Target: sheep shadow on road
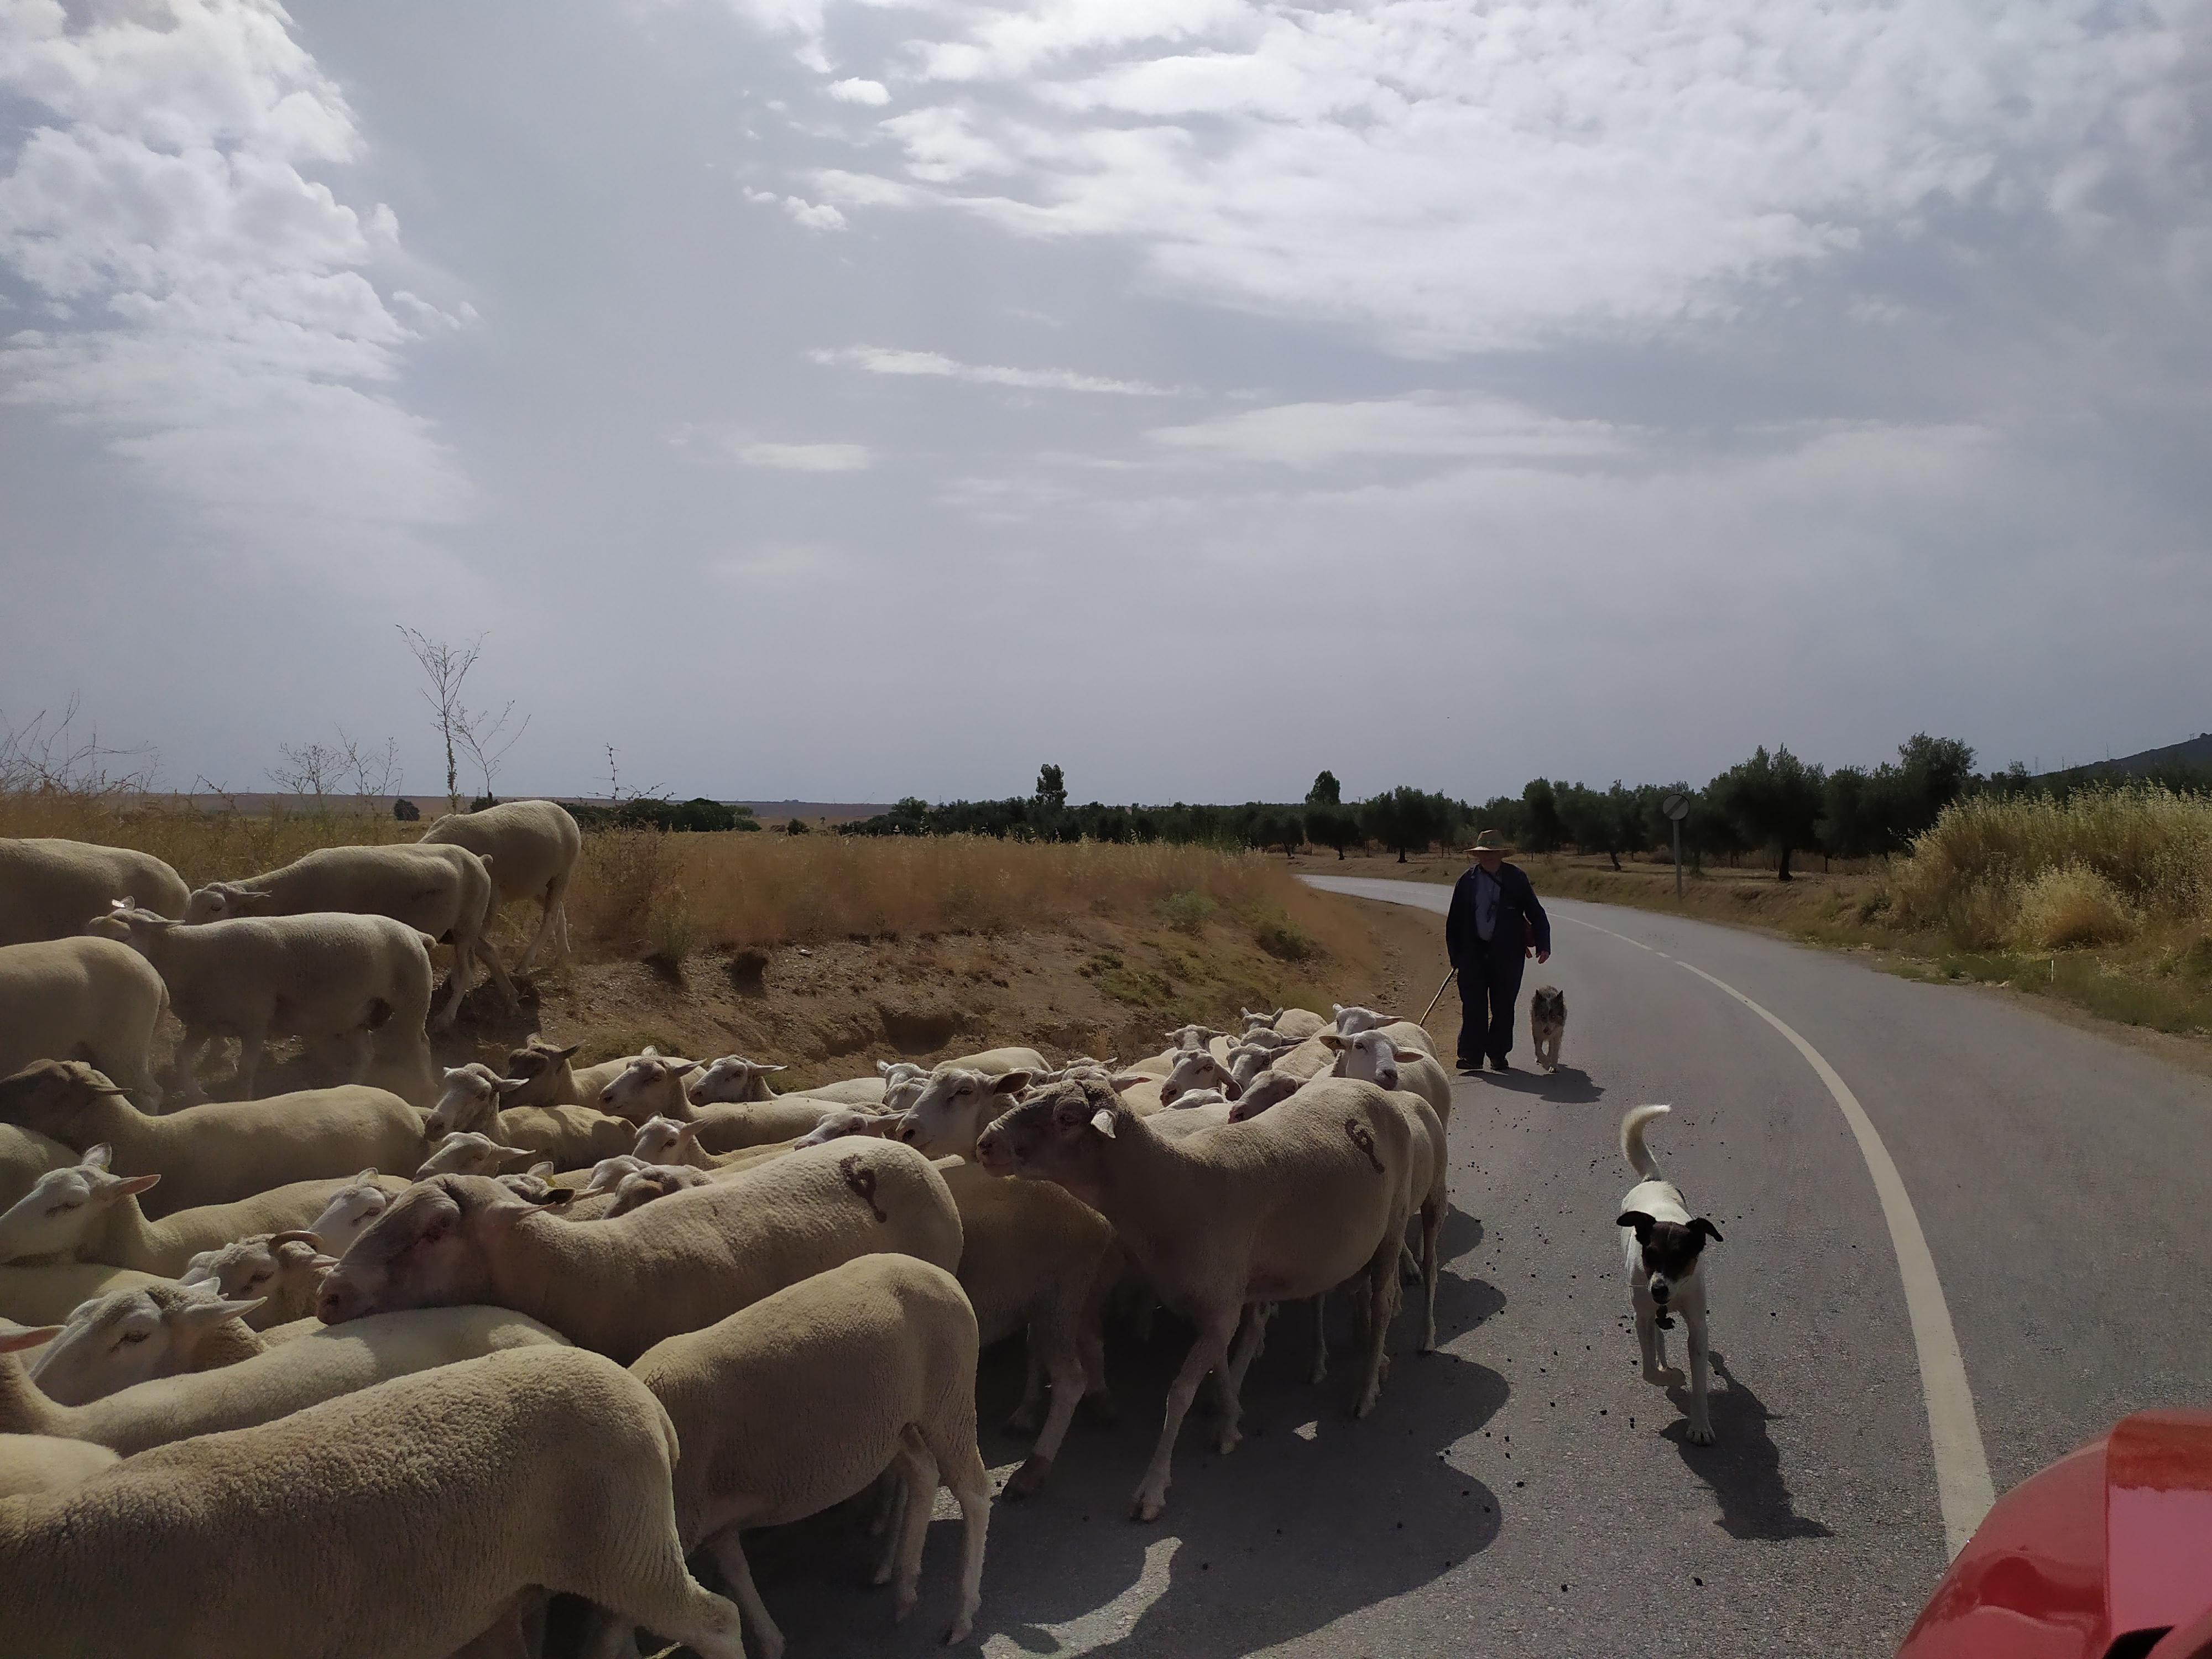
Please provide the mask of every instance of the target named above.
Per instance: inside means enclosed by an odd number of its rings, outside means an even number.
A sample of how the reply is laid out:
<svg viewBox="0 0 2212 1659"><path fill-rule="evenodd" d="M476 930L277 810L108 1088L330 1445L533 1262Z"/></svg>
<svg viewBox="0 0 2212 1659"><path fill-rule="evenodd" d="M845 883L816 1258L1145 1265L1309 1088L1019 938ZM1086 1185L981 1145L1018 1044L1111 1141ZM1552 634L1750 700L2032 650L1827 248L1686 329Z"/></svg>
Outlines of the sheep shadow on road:
<svg viewBox="0 0 2212 1659"><path fill-rule="evenodd" d="M1355 1365L1347 1347L1333 1352L1328 1382L1316 1389L1305 1381L1313 1335L1310 1308L1280 1309L1244 1389L1244 1443L1226 1458L1213 1452L1214 1417L1195 1407L1183 1426L1166 1514L1151 1526L1128 1520L1131 1497L1157 1435L1166 1389L1189 1343L1188 1328L1164 1316L1149 1344L1120 1334L1109 1363L1121 1413L1109 1425L1079 1413L1046 1491L1024 1504L995 1503L976 1638L991 1659L1085 1653L1228 1659L1316 1631L1352 1611L1419 1589L1490 1546L1502 1523L1498 1495L1449 1461L1454 1445L1479 1432L1506 1401L1509 1387L1499 1373L1447 1352L1419 1357L1411 1307L1395 1322L1392 1362L1378 1407L1360 1421L1346 1411ZM858 1589L873 1547L850 1511L761 1536L753 1557L757 1580L793 1653L919 1655L932 1650L949 1611L959 1531L943 1494L925 1560L921 1607L908 1628L893 1627L886 1593ZM1001 1427L1020 1391L1022 1358L1018 1341L987 1355L979 1395L985 1458L1001 1474L1026 1450L1026 1441ZM1488 1286L1447 1277L1439 1291L1439 1337L1503 1300ZM1334 1310L1340 1335L1350 1322L1341 1307Z"/></svg>
<svg viewBox="0 0 2212 1659"><path fill-rule="evenodd" d="M1687 1468L1711 1488L1721 1506L1717 1523L1734 1539L1771 1541L1834 1536L1830 1528L1816 1520L1797 1514L1783 1475L1780 1454L1767 1427L1772 1415L1760 1398L1729 1371L1723 1356L1717 1351L1709 1355L1712 1371L1723 1386L1711 1392L1708 1405L1717 1439L1712 1446L1697 1446L1687 1441L1686 1421L1677 1421L1662 1432L1675 1443ZM1669 1388L1669 1397L1684 1411L1689 1403L1686 1385Z"/></svg>

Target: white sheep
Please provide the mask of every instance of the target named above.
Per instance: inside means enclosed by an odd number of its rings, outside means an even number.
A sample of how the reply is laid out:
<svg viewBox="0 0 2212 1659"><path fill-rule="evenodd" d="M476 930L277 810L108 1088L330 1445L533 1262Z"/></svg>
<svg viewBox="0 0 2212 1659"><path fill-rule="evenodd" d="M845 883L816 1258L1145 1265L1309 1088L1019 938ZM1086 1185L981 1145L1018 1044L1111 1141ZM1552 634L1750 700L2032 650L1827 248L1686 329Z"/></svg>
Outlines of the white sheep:
<svg viewBox="0 0 2212 1659"><path fill-rule="evenodd" d="M40 1267L0 1266L0 1318L33 1326L59 1323L86 1301L115 1291L167 1285L174 1282L165 1277L94 1263L66 1263Z"/></svg>
<svg viewBox="0 0 2212 1659"><path fill-rule="evenodd" d="M29 1377L47 1398L61 1406L80 1406L149 1379L213 1370L240 1361L263 1351L261 1340L242 1320L259 1305L254 1298L227 1299L210 1287L159 1285L110 1292L80 1304L39 1352L29 1366Z"/></svg>
<svg viewBox="0 0 2212 1659"><path fill-rule="evenodd" d="M1275 1033L1302 1042L1315 1036L1329 1026L1332 1022L1313 1011L1291 1006L1279 1012L1272 1024Z"/></svg>
<svg viewBox="0 0 2212 1659"><path fill-rule="evenodd" d="M13 1501L0 1542L0 1620L12 1650L91 1659L230 1659L313 1653L324 1659L443 1659L498 1621L512 1626L517 1599L532 1586L581 1595L711 1659L744 1659L738 1608L697 1585L684 1564L671 1494L678 1445L667 1414L642 1384L597 1355L560 1351L497 1355L401 1378L257 1427L144 1452L63 1490Z"/></svg>
<svg viewBox="0 0 2212 1659"><path fill-rule="evenodd" d="M782 1065L757 1061L736 1054L727 1054L702 1064L687 1091L690 1104L700 1106L720 1103L736 1103L778 1099L769 1083L770 1077L788 1068ZM876 1097L881 1098L881 1085L875 1079L861 1079L862 1084L877 1083ZM811 1097L826 1098L818 1094Z"/></svg>
<svg viewBox="0 0 2212 1659"><path fill-rule="evenodd" d="M242 1310L239 1316L249 1329L258 1332L313 1316L323 1276L337 1263L313 1232L295 1231L244 1238L196 1256L178 1281L187 1289L206 1285L228 1303L260 1304Z"/></svg>
<svg viewBox="0 0 2212 1659"><path fill-rule="evenodd" d="M74 1486L113 1466L119 1460L113 1451L83 1442L45 1435L0 1435L0 1500L58 1492Z"/></svg>
<svg viewBox="0 0 2212 1659"><path fill-rule="evenodd" d="M766 1103L720 1103L695 1109L689 1125L698 1147L706 1153L717 1156L792 1142L854 1108L825 1099L789 1094Z"/></svg>
<svg viewBox="0 0 2212 1659"><path fill-rule="evenodd" d="M964 1516L958 1603L945 1641L965 1640L978 1607L990 1506L988 1474L977 1448L975 1394L977 1322L958 1285L945 1270L903 1256L877 1255L848 1263L781 1291L708 1328L662 1340L630 1368L667 1410L684 1449L673 1478L678 1528L687 1550L706 1548L723 1571L765 1659L781 1659L784 1641L755 1587L740 1538L744 1528L798 1522L864 1492L888 1465L897 1468L907 1491L902 1520L875 1583L894 1582L894 1618L902 1620L915 1606L926 1528L940 1479L952 1490ZM786 1425L801 1422L834 1424L834 1434L793 1435Z"/></svg>
<svg viewBox="0 0 2212 1659"><path fill-rule="evenodd" d="M405 1180L379 1176L373 1168L349 1180L319 1179L287 1184L244 1199L175 1212L149 1222L136 1197L160 1182L156 1174L122 1177L108 1172L111 1148L95 1144L76 1162L44 1176L21 1200L0 1215L0 1261L76 1261L100 1262L167 1277L181 1274L195 1255L254 1234L305 1229L322 1237L326 1249L340 1249Z"/></svg>
<svg viewBox="0 0 2212 1659"><path fill-rule="evenodd" d="M836 1143L791 1154L616 1218L574 1225L480 1177L442 1176L415 1185L359 1238L325 1279L319 1316L334 1326L373 1311L491 1301L532 1314L583 1345L627 1361L664 1337L714 1322L797 1279L860 1255L898 1249L951 1269L958 1264L961 1236L957 1212L940 1174L916 1153L893 1142Z"/></svg>
<svg viewBox="0 0 2212 1659"><path fill-rule="evenodd" d="M665 1116L689 1121L694 1115L686 1082L697 1067L696 1061L649 1052L632 1058L601 1087L596 1098L589 1103L602 1111L639 1125L653 1116Z"/></svg>
<svg viewBox="0 0 2212 1659"><path fill-rule="evenodd" d="M416 1182L442 1175L464 1175L490 1177L526 1170L538 1159L533 1149L505 1146L478 1132L457 1132L443 1136L417 1167L414 1176Z"/></svg>
<svg viewBox="0 0 2212 1659"><path fill-rule="evenodd" d="M422 1115L394 1094L362 1085L307 1091L259 1100L215 1103L157 1117L138 1112L105 1077L81 1062L47 1061L0 1080L0 1119L24 1125L81 1151L103 1142L112 1146L114 1173L125 1176L159 1173L162 1182L140 1197L146 1214L160 1218L184 1209L247 1198L292 1182L337 1178L367 1164L382 1169L412 1168L422 1152Z"/></svg>
<svg viewBox="0 0 2212 1659"><path fill-rule="evenodd" d="M820 1145L833 1139L848 1137L896 1138L902 1116L864 1110L859 1108L840 1107L825 1115L814 1129L793 1140L793 1149Z"/></svg>
<svg viewBox="0 0 2212 1659"><path fill-rule="evenodd" d="M1033 1073L1023 1069L994 1074L967 1067L945 1067L934 1072L906 1113L896 1132L897 1139L933 1158L949 1156L973 1158L977 1138L1031 1084Z"/></svg>
<svg viewBox="0 0 2212 1659"><path fill-rule="evenodd" d="M160 858L135 850L61 839L0 839L0 945L63 939L80 933L88 918L105 912L116 896L132 893L148 908L174 918L184 915L188 891L174 870Z"/></svg>
<svg viewBox="0 0 2212 1659"><path fill-rule="evenodd" d="M172 1008L186 1030L174 1058L180 1097L189 1103L205 1097L196 1076L198 1063L215 1040L234 1036L240 1043L237 1083L240 1097L251 1099L268 1038L290 1036L341 1054L343 1082L362 1082L374 1061L389 1069L400 1093L425 1101L432 1079L425 1023L430 995L429 936L385 917L329 913L185 925L143 910L119 907L88 925L93 932L128 945L151 963L167 986Z"/></svg>
<svg viewBox="0 0 2212 1659"><path fill-rule="evenodd" d="M42 1060L85 1060L123 1085L147 1110L159 1110L164 1097L151 1071L152 1042L161 1015L169 1007L169 993L158 969L125 944L106 938L78 937L0 947L0 1077ZM77 928L86 927L89 916L78 918Z"/></svg>
<svg viewBox="0 0 2212 1659"><path fill-rule="evenodd" d="M556 1045L533 1033L522 1046L510 1051L501 1069L501 1075L521 1079L526 1086L512 1097L508 1103L544 1106L581 1103L585 1098L571 1062L581 1044ZM593 1085L593 1091L605 1081L602 1079Z"/></svg>
<svg viewBox="0 0 2212 1659"><path fill-rule="evenodd" d="M52 1324L0 1335L0 1432L43 1433L89 1440L128 1455L150 1447L262 1423L393 1377L510 1348L566 1346L565 1339L536 1322L507 1309L475 1306L434 1309L381 1316L273 1344L264 1338L263 1352L221 1368L144 1381L79 1407L58 1406L33 1384L16 1352L44 1343L62 1328Z"/></svg>
<svg viewBox="0 0 2212 1659"><path fill-rule="evenodd" d="M456 952L447 994L435 1021L436 1030L451 1029L473 963L479 963L493 980L509 1010L518 1006L512 981L484 931L490 908L494 878L483 859L463 846L328 847L308 853L288 866L239 881L211 884L191 893L184 918L194 926L247 918L300 917L318 913L344 913L388 919L438 942L451 941Z"/></svg>
<svg viewBox="0 0 2212 1659"><path fill-rule="evenodd" d="M526 972L541 946L550 941L557 957L565 957L571 951L564 901L581 848L580 831L574 816L556 802L535 799L507 802L471 812L442 814L421 837L419 846L447 844L465 848L479 855L489 866L493 889L492 910L515 900L534 899L542 906L538 927L513 970L517 975Z"/></svg>
<svg viewBox="0 0 2212 1659"><path fill-rule="evenodd" d="M441 1091L429 1116L426 1132L434 1139L459 1130L488 1135L505 1145L532 1150L562 1171L585 1169L606 1158L622 1154L630 1145L635 1127L629 1121L584 1105L503 1106L501 1102L520 1097L530 1079L501 1077L480 1062L446 1070Z"/></svg>
<svg viewBox="0 0 2212 1659"><path fill-rule="evenodd" d="M1347 1037L1325 1032L1319 1040L1334 1052L1332 1074L1374 1083L1386 1091L1406 1090L1425 1099L1448 1128L1452 1106L1450 1078L1427 1052L1403 1048L1381 1030L1370 1030Z"/></svg>
<svg viewBox="0 0 2212 1659"><path fill-rule="evenodd" d="M1158 1085L1160 1103L1164 1107L1175 1106L1182 1094L1194 1089L1206 1089L1233 1101L1242 1090L1231 1066L1204 1048L1194 1048L1179 1053L1170 1071Z"/></svg>
<svg viewBox="0 0 2212 1659"><path fill-rule="evenodd" d="M1079 1404L1088 1396L1109 1416L1114 1408L1104 1371L1102 1314L1121 1261L1113 1229L1097 1212L1054 1184L1001 1181L964 1159L936 1160L960 1213L964 1243L957 1278L972 1305L985 1346L1026 1333L1027 1364L1024 1395L1012 1418L1015 1426L1036 1431L1030 1454L1006 1482L1004 1493L1012 1501L1036 1492L1050 1472Z"/></svg>
<svg viewBox="0 0 2212 1659"><path fill-rule="evenodd" d="M1054 1181L1102 1213L1166 1306L1195 1323L1199 1335L1170 1389L1162 1434L1133 1504L1136 1519L1154 1520L1164 1507L1175 1440L1200 1382L1210 1370L1222 1372L1218 1449L1225 1454L1239 1442L1241 1381L1259 1346L1266 1320L1257 1305L1319 1294L1361 1272L1369 1280L1368 1347L1352 1409L1364 1417L1379 1395L1388 1325L1398 1303L1397 1263L1407 1216L1413 1139L1407 1119L1375 1085L1340 1079L1297 1093L1261 1118L1169 1139L1125 1108L1105 1081L1088 1076L1060 1083L1003 1115L978 1141L977 1159L990 1173ZM1243 1340L1230 1352L1247 1304L1255 1304Z"/></svg>
<svg viewBox="0 0 2212 1659"><path fill-rule="evenodd" d="M620 1217L657 1200L708 1183L714 1178L708 1172L690 1167L651 1164L624 1176L614 1189L612 1200L605 1212L607 1217Z"/></svg>
<svg viewBox="0 0 2212 1659"><path fill-rule="evenodd" d="M80 1154L50 1138L11 1124L0 1123L0 1208L15 1203L45 1173L75 1164Z"/></svg>

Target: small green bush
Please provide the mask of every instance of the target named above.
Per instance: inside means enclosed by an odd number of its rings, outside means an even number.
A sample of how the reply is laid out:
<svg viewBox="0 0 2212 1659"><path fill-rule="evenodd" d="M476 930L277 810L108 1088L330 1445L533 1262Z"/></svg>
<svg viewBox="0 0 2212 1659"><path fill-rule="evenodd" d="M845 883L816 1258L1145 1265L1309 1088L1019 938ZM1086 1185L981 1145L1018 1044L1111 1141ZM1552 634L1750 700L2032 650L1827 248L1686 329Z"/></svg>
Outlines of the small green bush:
<svg viewBox="0 0 2212 1659"><path fill-rule="evenodd" d="M1159 912L1169 925L1177 931L1194 936L1201 933L1206 923L1215 913L1218 908L1213 901L1204 893L1188 890L1172 892L1158 904Z"/></svg>
<svg viewBox="0 0 2212 1659"><path fill-rule="evenodd" d="M1257 908L1251 916L1255 942L1267 953L1285 962L1304 962L1317 954L1319 947L1312 936L1291 920L1285 912L1270 906Z"/></svg>

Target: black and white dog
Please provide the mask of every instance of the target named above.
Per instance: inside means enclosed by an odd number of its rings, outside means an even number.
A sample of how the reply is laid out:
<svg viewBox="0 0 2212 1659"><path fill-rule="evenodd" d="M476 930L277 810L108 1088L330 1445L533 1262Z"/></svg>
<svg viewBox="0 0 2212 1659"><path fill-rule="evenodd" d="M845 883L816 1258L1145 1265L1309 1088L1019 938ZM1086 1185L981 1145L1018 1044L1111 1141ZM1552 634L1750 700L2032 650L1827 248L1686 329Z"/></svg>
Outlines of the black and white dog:
<svg viewBox="0 0 2212 1659"><path fill-rule="evenodd" d="M1645 1382L1664 1386L1670 1380L1665 1363L1663 1330L1672 1328L1672 1313L1680 1312L1686 1327L1691 1392L1687 1437L1693 1444L1711 1444L1715 1438L1708 1412L1709 1381L1707 1310L1702 1257L1706 1241L1721 1242L1723 1237L1709 1218L1691 1216L1677 1188L1663 1178L1645 1144L1646 1127L1671 1110L1666 1104L1632 1107L1621 1120L1620 1141L1622 1154L1641 1181L1626 1194L1619 1221Z"/></svg>

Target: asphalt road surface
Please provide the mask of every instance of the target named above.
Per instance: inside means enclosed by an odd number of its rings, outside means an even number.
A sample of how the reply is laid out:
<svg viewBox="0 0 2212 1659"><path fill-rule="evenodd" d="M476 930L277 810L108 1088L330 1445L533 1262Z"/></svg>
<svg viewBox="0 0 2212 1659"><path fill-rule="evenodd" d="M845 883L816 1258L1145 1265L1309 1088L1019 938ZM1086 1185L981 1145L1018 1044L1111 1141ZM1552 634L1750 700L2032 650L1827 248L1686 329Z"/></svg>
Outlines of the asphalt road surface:
<svg viewBox="0 0 2212 1659"><path fill-rule="evenodd" d="M1890 1652L1947 1559L1929 1413L1898 1253L1861 1143L1807 1055L1702 970L1783 1020L1834 1068L1893 1158L1941 1283L1994 1490L2002 1491L2135 1408L2212 1401L2212 1083L1983 992L1904 981L1839 955L1632 909L1557 901L1553 961L1527 981L1562 987L1571 1011L1560 1072L1534 1073L1522 1029L1512 1072L1456 1083L1454 1188L1435 1357L1415 1358L1407 1315L1379 1407L1363 1423L1345 1414L1348 1353L1320 1389L1304 1381L1308 1311L1284 1310L1246 1386L1245 1444L1218 1458L1199 1412L1186 1424L1166 1514L1150 1527L1126 1516L1186 1334L1165 1320L1148 1347L1120 1338L1109 1350L1120 1421L1078 1420L1042 1497L994 1509L978 1637L984 1655L1296 1656L1561 1655L1722 1659ZM1652 1138L1662 1169L1726 1235L1709 1253L1717 1445L1686 1442L1679 1394L1641 1382L1613 1216L1632 1179L1616 1150L1620 1112L1646 1100L1674 1104ZM915 1620L894 1632L884 1592L854 1588L872 1547L847 1513L761 1538L756 1572L796 1656L929 1652L949 1610L955 1534L947 1504L933 1531ZM1024 1448L1000 1426L1018 1387L1018 1363L998 1354L986 1370L984 1454L1002 1478ZM1442 910L1447 888L1349 878L1320 886Z"/></svg>

